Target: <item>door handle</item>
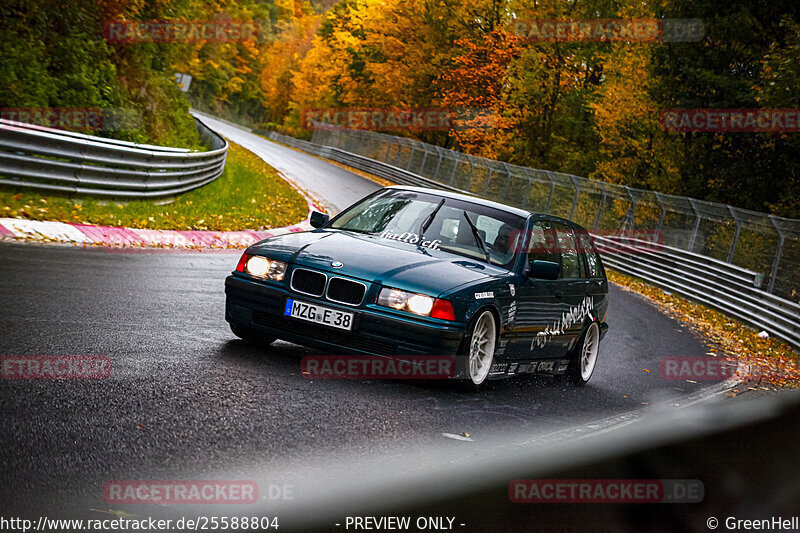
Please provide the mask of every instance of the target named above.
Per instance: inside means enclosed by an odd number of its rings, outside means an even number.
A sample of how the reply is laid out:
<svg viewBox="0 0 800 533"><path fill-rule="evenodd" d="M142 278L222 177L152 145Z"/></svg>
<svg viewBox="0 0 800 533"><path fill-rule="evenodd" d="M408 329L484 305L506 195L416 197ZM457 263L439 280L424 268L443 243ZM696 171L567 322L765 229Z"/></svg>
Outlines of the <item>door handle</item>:
<svg viewBox="0 0 800 533"><path fill-rule="evenodd" d="M559 300L561 300L563 297L563 292L559 290L556 290L554 293L555 298Z"/></svg>

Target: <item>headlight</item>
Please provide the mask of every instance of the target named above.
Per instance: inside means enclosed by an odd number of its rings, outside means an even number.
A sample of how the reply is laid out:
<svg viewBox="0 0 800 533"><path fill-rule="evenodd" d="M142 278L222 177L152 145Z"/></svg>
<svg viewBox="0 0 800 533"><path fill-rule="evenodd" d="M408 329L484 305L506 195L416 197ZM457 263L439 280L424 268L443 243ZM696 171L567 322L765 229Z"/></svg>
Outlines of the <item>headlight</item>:
<svg viewBox="0 0 800 533"><path fill-rule="evenodd" d="M386 287L380 291L377 301L378 305L409 312L423 316L428 316L448 320L455 320L453 309L449 301L440 299L437 299L424 295Z"/></svg>
<svg viewBox="0 0 800 533"><path fill-rule="evenodd" d="M252 256L246 263L245 267L248 273L255 276L261 277L265 277L269 271L270 267L270 261L264 257L256 256Z"/></svg>
<svg viewBox="0 0 800 533"><path fill-rule="evenodd" d="M273 260L262 256L249 256L245 253L240 260L236 270L242 272L246 272L254 276L277 281L283 281L287 266L285 262Z"/></svg>

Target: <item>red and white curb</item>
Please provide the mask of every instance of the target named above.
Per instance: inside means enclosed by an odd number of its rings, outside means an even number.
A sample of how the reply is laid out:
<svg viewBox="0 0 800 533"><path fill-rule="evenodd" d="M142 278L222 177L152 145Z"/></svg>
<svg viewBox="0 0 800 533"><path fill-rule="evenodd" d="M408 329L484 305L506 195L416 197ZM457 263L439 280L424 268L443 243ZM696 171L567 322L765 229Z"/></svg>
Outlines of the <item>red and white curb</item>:
<svg viewBox="0 0 800 533"><path fill-rule="evenodd" d="M71 243L79 245L136 247L214 249L244 248L262 239L288 233L306 231L312 229L308 221L285 227L267 230L214 231L174 230L154 230L80 224L74 224L51 221L37 221L9 218L0 218L0 238L30 241Z"/></svg>

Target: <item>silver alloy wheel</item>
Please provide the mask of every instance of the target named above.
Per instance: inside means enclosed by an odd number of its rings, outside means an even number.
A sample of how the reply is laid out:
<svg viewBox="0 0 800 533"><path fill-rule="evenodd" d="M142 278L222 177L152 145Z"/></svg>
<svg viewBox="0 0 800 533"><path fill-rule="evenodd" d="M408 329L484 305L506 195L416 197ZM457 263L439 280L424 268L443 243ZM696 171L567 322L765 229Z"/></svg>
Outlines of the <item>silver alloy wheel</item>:
<svg viewBox="0 0 800 533"><path fill-rule="evenodd" d="M588 328L584 337L583 346L580 355L580 375L583 381L588 381L591 377L597 361L597 357L599 349L599 328L594 321Z"/></svg>
<svg viewBox="0 0 800 533"><path fill-rule="evenodd" d="M495 350L496 338L496 326L494 316L490 311L486 310L479 317L474 327L469 347L469 357L468 366L469 376L472 382L476 385L480 385L487 377L493 360Z"/></svg>

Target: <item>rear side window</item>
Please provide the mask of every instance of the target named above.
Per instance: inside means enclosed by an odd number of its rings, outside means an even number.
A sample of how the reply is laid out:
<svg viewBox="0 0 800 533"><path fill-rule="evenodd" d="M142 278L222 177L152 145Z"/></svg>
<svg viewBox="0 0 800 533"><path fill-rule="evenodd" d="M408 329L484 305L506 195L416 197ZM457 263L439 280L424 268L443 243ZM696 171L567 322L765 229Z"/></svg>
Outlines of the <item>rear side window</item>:
<svg viewBox="0 0 800 533"><path fill-rule="evenodd" d="M562 269L561 272L561 278L566 279L577 279L586 277L584 265L579 253L579 247L576 242L575 235L571 228L559 224L556 227L556 231L558 246L561 256Z"/></svg>
<svg viewBox="0 0 800 533"><path fill-rule="evenodd" d="M589 277L594 278L602 278L603 276L601 268L594 244L588 233L584 232L580 232L581 252L585 257Z"/></svg>

